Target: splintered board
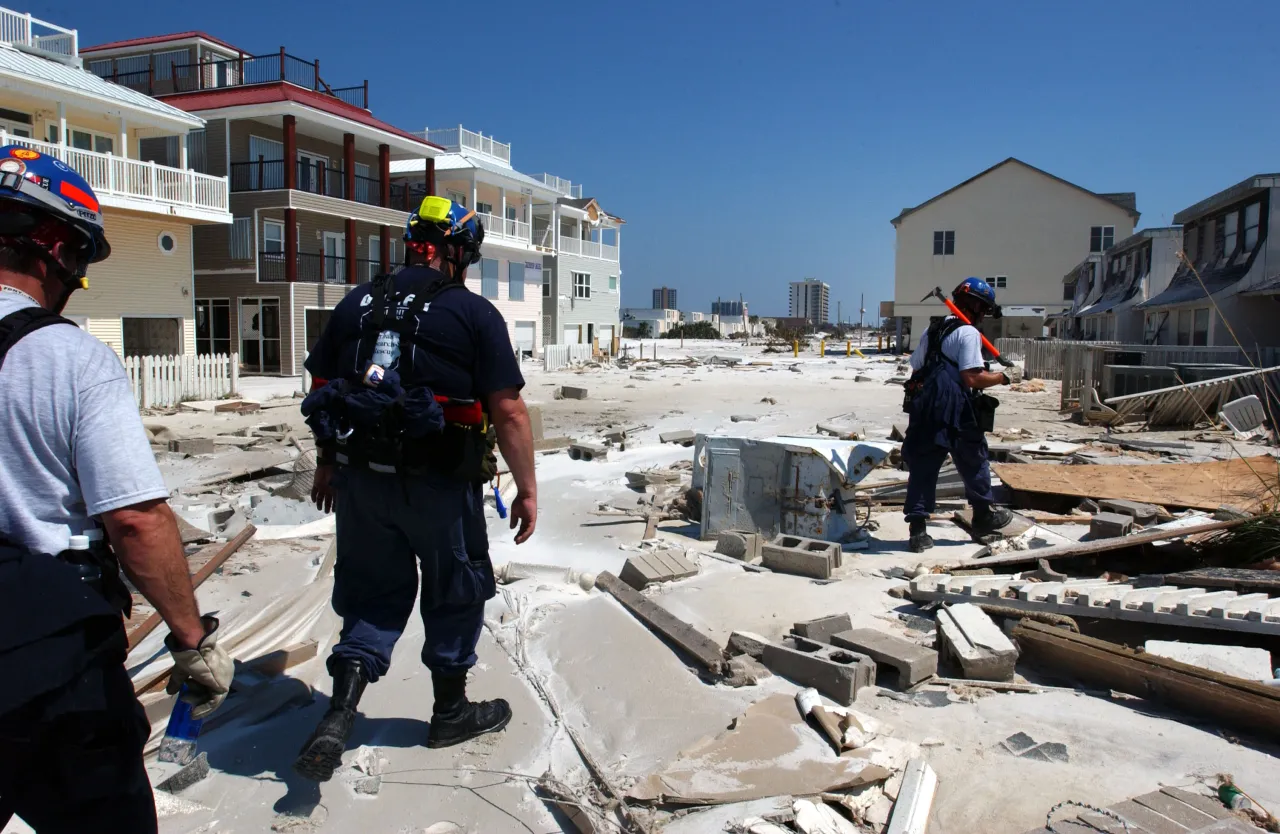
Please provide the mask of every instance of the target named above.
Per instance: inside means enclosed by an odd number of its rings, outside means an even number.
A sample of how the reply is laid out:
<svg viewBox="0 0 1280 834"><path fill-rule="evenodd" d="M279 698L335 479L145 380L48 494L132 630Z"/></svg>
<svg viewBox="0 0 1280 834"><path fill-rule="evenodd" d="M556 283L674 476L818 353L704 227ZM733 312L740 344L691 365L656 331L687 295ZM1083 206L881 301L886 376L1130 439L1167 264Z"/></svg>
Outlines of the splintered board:
<svg viewBox="0 0 1280 834"><path fill-rule="evenodd" d="M1103 499L1125 499L1158 505L1213 510L1226 503L1254 512L1280 503L1280 482L1276 460L1265 457L1205 463L1098 466L1046 464L992 464L992 470L1008 488L1015 491Z"/></svg>

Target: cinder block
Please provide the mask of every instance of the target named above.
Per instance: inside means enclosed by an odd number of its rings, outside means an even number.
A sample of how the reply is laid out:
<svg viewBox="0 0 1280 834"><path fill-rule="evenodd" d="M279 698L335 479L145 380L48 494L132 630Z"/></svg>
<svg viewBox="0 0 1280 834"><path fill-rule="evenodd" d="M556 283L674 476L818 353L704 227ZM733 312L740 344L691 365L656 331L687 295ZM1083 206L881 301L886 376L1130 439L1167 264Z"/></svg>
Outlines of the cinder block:
<svg viewBox="0 0 1280 834"><path fill-rule="evenodd" d="M560 390L562 398L582 400L588 398L588 389L584 387L562 386Z"/></svg>
<svg viewBox="0 0 1280 834"><path fill-rule="evenodd" d="M573 445L572 439L568 437L552 437L534 441L534 450L537 452L551 451L569 447Z"/></svg>
<svg viewBox="0 0 1280 834"><path fill-rule="evenodd" d="M692 430L679 430L660 433L659 438L661 444L672 443L688 447L694 444L696 437L696 433Z"/></svg>
<svg viewBox="0 0 1280 834"><path fill-rule="evenodd" d="M771 570L822 579L830 579L833 570L841 565L841 550L839 544L800 537L783 535L778 537L773 541L762 546L762 557L763 565Z"/></svg>
<svg viewBox="0 0 1280 834"><path fill-rule="evenodd" d="M762 549L763 537L758 533L743 531L726 531L719 534L717 541L716 552L738 559L751 564L759 564L762 557Z"/></svg>
<svg viewBox="0 0 1280 834"><path fill-rule="evenodd" d="M600 444L586 443L573 443L569 447L568 453L570 458L574 460L581 460L589 462L599 460L601 461L607 458L608 450L606 446Z"/></svg>
<svg viewBox="0 0 1280 834"><path fill-rule="evenodd" d="M900 637L873 629L862 628L844 631L833 635L831 641L835 646L849 649L866 654L878 664L892 666L898 673L898 688L906 689L937 673L937 652Z"/></svg>
<svg viewBox="0 0 1280 834"><path fill-rule="evenodd" d="M729 637L727 650L729 655L739 655L744 654L759 660L762 655L765 646L769 645L769 640L761 635L749 632L734 631Z"/></svg>
<svg viewBox="0 0 1280 834"><path fill-rule="evenodd" d="M828 616L794 624L792 631L793 634L824 644L832 642L831 637L835 634L848 631L852 628L851 617L847 614L841 614Z"/></svg>
<svg viewBox="0 0 1280 834"><path fill-rule="evenodd" d="M215 444L212 438L188 438L170 440L168 446L169 451L191 455L213 454L215 450Z"/></svg>
<svg viewBox="0 0 1280 834"><path fill-rule="evenodd" d="M1159 514L1159 509L1156 505L1120 499L1103 499L1096 502L1101 510L1107 512L1131 517L1136 523L1145 525L1154 522Z"/></svg>
<svg viewBox="0 0 1280 834"><path fill-rule="evenodd" d="M979 680L1006 681L1012 680L1018 655L1017 649L982 609L972 603L961 603L938 611L939 643L944 657L949 657L958 663L964 677Z"/></svg>
<svg viewBox="0 0 1280 834"><path fill-rule="evenodd" d="M1108 512L1100 512L1093 515L1090 524L1090 533L1092 538L1112 538L1127 535L1132 531L1134 520L1131 516Z"/></svg>
<svg viewBox="0 0 1280 834"><path fill-rule="evenodd" d="M650 584L686 578L698 574L698 567L679 554L668 551L653 551L628 558L618 577L637 590L641 590Z"/></svg>
<svg viewBox="0 0 1280 834"><path fill-rule="evenodd" d="M875 684L876 665L869 657L846 650L824 645L801 638L784 638L784 644L769 644L764 647L761 662L775 674L785 677L803 686L809 686L842 705L849 706L854 702L861 688Z"/></svg>

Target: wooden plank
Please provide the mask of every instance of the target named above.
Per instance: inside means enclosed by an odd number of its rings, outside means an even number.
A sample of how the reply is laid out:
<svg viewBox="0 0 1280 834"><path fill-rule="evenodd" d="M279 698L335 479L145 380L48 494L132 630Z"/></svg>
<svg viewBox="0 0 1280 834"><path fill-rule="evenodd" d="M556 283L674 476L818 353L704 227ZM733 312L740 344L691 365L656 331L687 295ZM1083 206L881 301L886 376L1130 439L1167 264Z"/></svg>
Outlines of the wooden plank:
<svg viewBox="0 0 1280 834"><path fill-rule="evenodd" d="M1132 821L1127 828L1122 823L1117 822L1114 818L1093 812L1084 812L1079 815L1078 819L1089 825L1095 833L1101 831L1107 834L1152 834Z"/></svg>
<svg viewBox="0 0 1280 834"><path fill-rule="evenodd" d="M199 551L191 557L191 561L196 561L209 550L215 550L212 556L208 557L192 578L192 588L197 588L217 570L233 554L256 533L256 526L248 524L241 532L223 545L211 545ZM132 650L162 622L159 612L155 612L133 628L128 630L128 649Z"/></svg>
<svg viewBox="0 0 1280 834"><path fill-rule="evenodd" d="M1216 799L1173 787L1161 787L1160 792L1196 809L1201 812L1217 820L1232 818L1232 814Z"/></svg>
<svg viewBox="0 0 1280 834"><path fill-rule="evenodd" d="M1165 702L1171 706L1255 733L1280 738L1280 689L1241 679L1144 653L1140 654L1124 647L1024 619L1014 629L1014 636L1025 658L1045 668L1095 684L1144 698Z"/></svg>
<svg viewBox="0 0 1280 834"><path fill-rule="evenodd" d="M1156 812L1193 831L1213 823L1215 818L1160 792L1158 791L1145 795L1134 797L1133 801Z"/></svg>
<svg viewBox="0 0 1280 834"><path fill-rule="evenodd" d="M308 640L295 643L249 661L245 664L252 670L269 677L273 677L283 674L286 670L316 657L318 649L318 645L315 639Z"/></svg>
<svg viewBox="0 0 1280 834"><path fill-rule="evenodd" d="M1146 465L1066 466L1055 464L992 464L991 469L1008 488L1021 491L1087 498L1125 499L1160 505L1214 510L1222 504L1229 504L1254 512L1260 511L1264 503L1274 504L1279 490L1276 461L1235 459L1205 463Z"/></svg>
<svg viewBox="0 0 1280 834"><path fill-rule="evenodd" d="M1173 540L1201 533L1213 532L1232 528L1244 523L1250 519L1235 519L1227 521L1207 523L1190 527L1156 530L1115 538L1086 542L1070 545L1027 550L999 556L980 558L963 564L965 568L988 567L1034 563L1041 559L1051 560L1095 555L1140 545ZM1069 468L1088 468L1084 467L1064 467Z"/></svg>
<svg viewBox="0 0 1280 834"><path fill-rule="evenodd" d="M1107 808L1131 823L1139 825L1153 834L1185 834L1190 830L1185 826L1177 823L1131 800L1127 800Z"/></svg>
<svg viewBox="0 0 1280 834"><path fill-rule="evenodd" d="M599 574L596 581L596 587L607 592L634 615L653 630L670 640L693 657L702 666L713 674L720 675L723 668L723 653L721 647L711 639L624 583L608 571Z"/></svg>

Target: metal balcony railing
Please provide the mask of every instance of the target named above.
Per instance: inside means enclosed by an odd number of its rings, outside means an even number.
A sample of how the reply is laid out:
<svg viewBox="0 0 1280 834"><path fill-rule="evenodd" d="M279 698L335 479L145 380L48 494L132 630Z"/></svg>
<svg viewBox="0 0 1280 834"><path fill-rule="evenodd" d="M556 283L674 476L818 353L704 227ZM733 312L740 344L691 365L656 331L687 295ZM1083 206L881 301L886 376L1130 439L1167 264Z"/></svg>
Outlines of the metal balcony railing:
<svg viewBox="0 0 1280 834"><path fill-rule="evenodd" d="M300 252L295 254L297 265L297 281L307 283L347 284L347 259L343 256L333 256L317 253ZM259 251L259 282L287 282L287 271L286 254L278 251ZM357 282L367 281L380 270L380 262L358 257L355 261Z"/></svg>
<svg viewBox="0 0 1280 834"><path fill-rule="evenodd" d="M99 198L110 205L110 198L117 197L155 204L157 210L171 206L222 212L229 211L227 179L162 165L15 136L0 130L0 146L14 144L30 148L62 161L86 179Z"/></svg>
<svg viewBox="0 0 1280 834"><path fill-rule="evenodd" d="M206 60L196 63L157 63L155 54L140 57L148 63L146 69L132 69L137 64L129 63L130 71L119 72L119 62L93 62L90 67L103 79L155 96L257 84L285 82L328 95L353 106L368 110L368 82L348 87L333 88L321 77L319 60L307 61L288 54L282 46L278 52L260 55L241 55L234 58Z"/></svg>
<svg viewBox="0 0 1280 834"><path fill-rule="evenodd" d="M381 178L355 174L354 193L347 195L345 172L340 168L326 166L318 162L309 162L298 160L295 189L342 199L348 199L365 204L377 206L381 205ZM236 162L231 165L230 187L232 192L284 189L285 185L285 160L260 160L251 162ZM394 200L392 206L398 205Z"/></svg>

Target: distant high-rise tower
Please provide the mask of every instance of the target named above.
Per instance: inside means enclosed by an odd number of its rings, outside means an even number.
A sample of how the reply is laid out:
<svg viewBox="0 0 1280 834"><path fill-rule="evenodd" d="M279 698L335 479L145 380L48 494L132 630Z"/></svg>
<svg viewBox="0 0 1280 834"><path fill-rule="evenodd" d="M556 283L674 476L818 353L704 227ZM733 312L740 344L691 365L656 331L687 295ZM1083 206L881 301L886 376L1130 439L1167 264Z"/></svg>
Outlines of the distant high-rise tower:
<svg viewBox="0 0 1280 834"><path fill-rule="evenodd" d="M652 309L678 309L677 298L677 290L673 288L664 287L652 289Z"/></svg>
<svg viewBox="0 0 1280 834"><path fill-rule="evenodd" d="M724 318L740 318L747 314L748 305L745 301L733 300L731 301L713 301L711 304L711 311L713 315L718 315Z"/></svg>
<svg viewBox="0 0 1280 834"><path fill-rule="evenodd" d="M829 323L829 303L830 287L825 283L812 278L790 283L789 316L793 318L804 318L816 327Z"/></svg>

